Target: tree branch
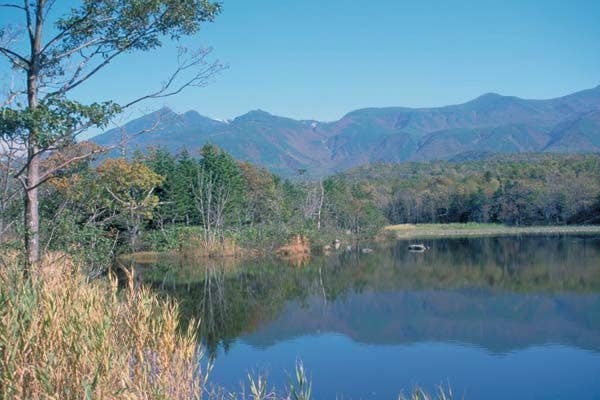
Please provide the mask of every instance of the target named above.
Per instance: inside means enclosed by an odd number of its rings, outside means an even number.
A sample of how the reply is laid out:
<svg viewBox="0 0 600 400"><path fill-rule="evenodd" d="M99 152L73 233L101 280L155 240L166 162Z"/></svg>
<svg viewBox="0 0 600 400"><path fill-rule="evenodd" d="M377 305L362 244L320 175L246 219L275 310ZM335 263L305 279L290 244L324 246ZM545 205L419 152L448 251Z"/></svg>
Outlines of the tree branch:
<svg viewBox="0 0 600 400"><path fill-rule="evenodd" d="M87 13L80 18L76 20L52 38L46 44L42 49L42 53L45 53L52 45L60 40L73 29L73 28L82 23L92 14L89 10Z"/></svg>
<svg viewBox="0 0 600 400"><path fill-rule="evenodd" d="M112 145L92 150L80 155L72 157L46 171L41 175L37 184L32 186L27 185L23 188L27 191L35 189L52 178L55 173L79 161L83 161L96 155L110 152L110 151L126 145L129 141L138 136L153 131L160 123L160 119L157 119L151 127L140 130L129 136L124 136L119 143ZM14 175L15 178L20 178L22 173L27 169L28 163L25 163L21 170ZM38 155L51 150L50 147L38 151Z"/></svg>
<svg viewBox="0 0 600 400"><path fill-rule="evenodd" d="M102 42L104 40L100 38L94 38L82 44L81 45L59 54L53 55L52 60L54 62L62 59L80 51L93 45L98 45L98 42Z"/></svg>
<svg viewBox="0 0 600 400"><path fill-rule="evenodd" d="M29 60L17 53L16 52L4 47L0 47L0 53L4 54L9 60L14 62L14 58L19 60L27 66L31 66Z"/></svg>
<svg viewBox="0 0 600 400"><path fill-rule="evenodd" d="M13 4L3 3L5 4L0 4L0 7L12 8L16 8L21 10L25 10L26 9L22 6L16 5L17 4Z"/></svg>
<svg viewBox="0 0 600 400"><path fill-rule="evenodd" d="M205 61L206 56L213 50L209 48L203 49L188 59L182 59L180 54L180 61L178 66L175 71L171 74L159 90L140 97L125 104L122 108L128 108L142 101L150 99L155 99L169 97L178 94L186 88L192 86L198 87L208 85L208 79L227 67L217 62L208 65ZM206 66L202 70L196 73L192 77L175 87L173 87L176 83L178 77L183 73L192 68L200 65Z"/></svg>
<svg viewBox="0 0 600 400"><path fill-rule="evenodd" d="M44 98L51 98L49 97L59 96L75 88L89 79L104 67L110 63L114 58L130 49L139 39L139 37L134 40L127 46L114 52L114 53L104 59L104 61L99 64L95 67L88 73L84 76L78 79L76 78L81 72L83 68L79 68L70 81L58 90L47 94ZM99 47L91 54L90 59L96 55L101 54L100 47ZM87 61L82 65L85 66L88 61Z"/></svg>
<svg viewBox="0 0 600 400"><path fill-rule="evenodd" d="M32 19L31 10L29 2L29 0L23 0L24 5L23 9L25 12L28 32L31 46L32 49L35 41L33 24Z"/></svg>

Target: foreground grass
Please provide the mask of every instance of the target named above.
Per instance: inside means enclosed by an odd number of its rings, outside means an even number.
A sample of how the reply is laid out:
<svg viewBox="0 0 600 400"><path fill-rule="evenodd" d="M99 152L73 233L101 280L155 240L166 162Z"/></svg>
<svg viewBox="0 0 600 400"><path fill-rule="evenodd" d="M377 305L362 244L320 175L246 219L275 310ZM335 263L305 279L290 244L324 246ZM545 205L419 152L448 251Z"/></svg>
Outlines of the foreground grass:
<svg viewBox="0 0 600 400"><path fill-rule="evenodd" d="M196 399L309 400L312 396L312 387L303 366L299 363L284 394L270 390L264 378L248 376L248 387L239 393L230 393L218 388L207 389L210 366L201 369L202 352L192 329L197 326L190 323L190 329L182 332L179 322L178 306L174 301L162 299L147 289L136 286L133 274L128 274L127 287L118 290L116 279L88 282L69 258L63 255L46 257L38 271L30 277L26 277L16 261L8 261L0 253L0 399L170 399L185 400ZM400 396L400 399L420 400L447 399L452 398L442 390L432 396L416 388L408 397Z"/></svg>
<svg viewBox="0 0 600 400"><path fill-rule="evenodd" d="M509 235L530 234L600 234L600 225L557 226L535 226L519 227L496 224L472 223L452 223L448 224L407 224L393 225L385 227L385 233L396 238L426 238L449 237L484 236Z"/></svg>
<svg viewBox="0 0 600 400"><path fill-rule="evenodd" d="M177 304L168 300L161 300L144 288L134 288L133 279L125 290L118 291L116 281L88 283L71 262L55 259L43 265L41 271L30 278L25 278L22 272L11 266L0 269L0 390L2 399L198 399L202 397L206 373L199 368L201 357L194 334L190 331L181 334L179 327Z"/></svg>

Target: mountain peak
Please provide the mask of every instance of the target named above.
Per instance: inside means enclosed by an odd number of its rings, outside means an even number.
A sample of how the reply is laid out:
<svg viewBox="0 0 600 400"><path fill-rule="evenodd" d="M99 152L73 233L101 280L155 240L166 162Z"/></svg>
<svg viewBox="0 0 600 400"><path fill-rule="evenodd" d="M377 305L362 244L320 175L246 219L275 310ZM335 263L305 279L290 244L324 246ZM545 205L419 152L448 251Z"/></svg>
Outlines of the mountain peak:
<svg viewBox="0 0 600 400"><path fill-rule="evenodd" d="M494 92L490 92L482 95L466 103L465 104L478 109L501 109L522 101L519 97L509 96L502 95Z"/></svg>
<svg viewBox="0 0 600 400"><path fill-rule="evenodd" d="M154 121L153 123L160 121L164 122L166 121L170 122L174 120L178 119L179 115L174 111L170 107L165 106L155 111L150 113L143 116L138 119L131 121L127 124L134 124L137 122L143 122L145 123L149 121Z"/></svg>
<svg viewBox="0 0 600 400"><path fill-rule="evenodd" d="M268 112L261 109L254 109L256 110L252 110L245 114L247 116L254 116L252 117L259 116L272 116L272 114L268 113Z"/></svg>
<svg viewBox="0 0 600 400"><path fill-rule="evenodd" d="M483 101L494 100L506 97L496 92L489 92L479 96L472 101Z"/></svg>
<svg viewBox="0 0 600 400"><path fill-rule="evenodd" d="M222 122L203 115L194 110L189 110L182 115L183 119L187 124L196 128L205 129L213 129L221 126L224 123Z"/></svg>
<svg viewBox="0 0 600 400"><path fill-rule="evenodd" d="M272 118L274 116L273 115L265 111L260 109L255 109L257 110L252 110L243 115L240 116L235 118L234 121L264 121Z"/></svg>
<svg viewBox="0 0 600 400"><path fill-rule="evenodd" d="M156 111L155 110L155 114L162 115L174 115L178 114L169 107L165 105Z"/></svg>

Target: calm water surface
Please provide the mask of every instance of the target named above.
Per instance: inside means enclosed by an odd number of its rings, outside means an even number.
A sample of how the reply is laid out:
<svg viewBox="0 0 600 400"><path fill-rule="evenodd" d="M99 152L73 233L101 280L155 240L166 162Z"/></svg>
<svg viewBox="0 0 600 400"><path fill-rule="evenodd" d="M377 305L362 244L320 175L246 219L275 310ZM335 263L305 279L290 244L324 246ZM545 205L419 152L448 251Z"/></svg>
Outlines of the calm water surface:
<svg viewBox="0 0 600 400"><path fill-rule="evenodd" d="M159 290L169 292L180 301L184 317L202 319L202 338L214 360L213 383L236 391L250 370L267 375L271 386L284 387L297 359L303 361L312 378L314 397L318 399L393 399L417 385L433 390L440 384L451 387L456 398L477 399L600 399L600 236L524 236L513 237L426 240L429 250L423 253L408 252L406 240L377 248L372 254L345 253L326 257L314 257L301 267L271 258L235 264L170 261L143 268L143 277Z"/></svg>

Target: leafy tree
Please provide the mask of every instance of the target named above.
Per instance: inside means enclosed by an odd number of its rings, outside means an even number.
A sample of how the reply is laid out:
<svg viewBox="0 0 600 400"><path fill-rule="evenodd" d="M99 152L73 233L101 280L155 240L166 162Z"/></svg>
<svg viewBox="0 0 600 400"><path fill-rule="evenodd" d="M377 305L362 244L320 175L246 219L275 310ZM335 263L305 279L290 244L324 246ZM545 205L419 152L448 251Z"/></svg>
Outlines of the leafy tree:
<svg viewBox="0 0 600 400"><path fill-rule="evenodd" d="M324 181L325 195L327 202L327 214L329 221L335 228L349 230L358 235L371 235L380 229L385 224L385 220L382 210L376 206L373 197L372 189L366 182L356 183L352 183L338 177L329 178Z"/></svg>
<svg viewBox="0 0 600 400"><path fill-rule="evenodd" d="M179 176L177 173L177 163L174 157L165 149L160 147L156 148L149 148L148 154L139 155L136 159L144 164L154 172L164 178L163 182L156 188L155 193L160 200L160 204L155 208L153 221L155 225L159 227L164 234L164 227L166 223L173 223L178 220L177 207L175 207L175 194L176 186Z"/></svg>
<svg viewBox="0 0 600 400"><path fill-rule="evenodd" d="M159 198L154 193L155 189L163 182L163 177L153 172L150 168L138 162L129 162L124 159L107 159L97 169L99 181L98 185L104 195L102 199L106 208L114 211L121 223L125 226L128 233L131 248L136 251L139 231L143 221L152 218L154 209L159 203Z"/></svg>
<svg viewBox="0 0 600 400"><path fill-rule="evenodd" d="M206 63L205 58L208 51L180 51L177 67L158 89L119 105L111 101L88 104L80 103L71 97L73 90L83 85L117 58L127 54L149 51L160 47L165 39L178 41L181 37L196 33L204 22L212 21L221 9L219 3L208 0L80 0L60 17L50 20L58 13L53 8L57 2L50 0L26 0L1 3L4 12L12 12L11 21L23 20L24 41L8 26L0 27L0 55L4 57L21 81L8 95L1 107L0 118L0 137L22 147L26 155L25 161L16 175L25 193L25 208L26 244L30 266L39 261L39 187L47 181L58 171L78 159L66 159L63 164L46 169L41 164L46 153L72 145L77 136L89 128L105 126L114 115L143 100L161 98L178 93L186 87L203 85L221 66L217 63ZM92 152L81 157L97 154Z"/></svg>
<svg viewBox="0 0 600 400"><path fill-rule="evenodd" d="M240 163L240 167L243 177L243 185L245 189L245 194L242 207L244 212L244 220L252 224L254 223L281 222L281 210L282 202L281 193L278 180L266 169L257 167L248 162Z"/></svg>

